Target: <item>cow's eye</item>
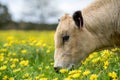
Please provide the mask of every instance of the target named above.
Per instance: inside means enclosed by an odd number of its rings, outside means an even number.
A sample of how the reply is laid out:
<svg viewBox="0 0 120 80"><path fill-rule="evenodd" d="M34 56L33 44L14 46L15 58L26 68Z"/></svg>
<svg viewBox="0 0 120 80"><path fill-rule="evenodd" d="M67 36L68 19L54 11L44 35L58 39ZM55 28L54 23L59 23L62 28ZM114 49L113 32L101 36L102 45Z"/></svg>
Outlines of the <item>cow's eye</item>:
<svg viewBox="0 0 120 80"><path fill-rule="evenodd" d="M69 40L69 36L65 35L67 36L63 36L63 43Z"/></svg>

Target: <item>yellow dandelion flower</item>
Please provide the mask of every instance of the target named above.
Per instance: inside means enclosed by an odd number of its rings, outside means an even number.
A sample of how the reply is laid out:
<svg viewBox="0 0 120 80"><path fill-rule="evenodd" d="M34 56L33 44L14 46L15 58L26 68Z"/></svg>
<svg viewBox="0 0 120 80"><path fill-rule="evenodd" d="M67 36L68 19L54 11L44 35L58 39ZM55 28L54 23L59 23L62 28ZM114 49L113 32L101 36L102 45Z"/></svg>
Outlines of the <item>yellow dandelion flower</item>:
<svg viewBox="0 0 120 80"><path fill-rule="evenodd" d="M106 58L110 56L111 54L112 53L108 50L103 50L101 54L102 54L102 57Z"/></svg>
<svg viewBox="0 0 120 80"><path fill-rule="evenodd" d="M85 61L81 61L82 64L85 65L86 65L87 61L86 63L87 60L87 58Z"/></svg>
<svg viewBox="0 0 120 80"><path fill-rule="evenodd" d="M80 77L80 73L76 73L69 76L71 78L76 78Z"/></svg>
<svg viewBox="0 0 120 80"><path fill-rule="evenodd" d="M0 61L3 61L4 59L4 55L0 54Z"/></svg>
<svg viewBox="0 0 120 80"><path fill-rule="evenodd" d="M109 72L111 73L108 73L108 77L109 76L114 79L118 80L118 78L117 73L113 72Z"/></svg>
<svg viewBox="0 0 120 80"><path fill-rule="evenodd" d="M29 43L30 46L33 46L35 44L33 43Z"/></svg>
<svg viewBox="0 0 120 80"><path fill-rule="evenodd" d="M7 39L9 41L13 40L15 38L12 36L8 36Z"/></svg>
<svg viewBox="0 0 120 80"><path fill-rule="evenodd" d="M21 52L22 54L26 54L27 52L27 50L22 50Z"/></svg>
<svg viewBox="0 0 120 80"><path fill-rule="evenodd" d="M91 72L89 70L85 70L83 73L84 76L86 76L90 74Z"/></svg>
<svg viewBox="0 0 120 80"><path fill-rule="evenodd" d="M65 73L69 71L66 69L60 69L59 73L60 72L61 73Z"/></svg>
<svg viewBox="0 0 120 80"><path fill-rule="evenodd" d="M14 78L12 77L10 77L9 80L14 80Z"/></svg>
<svg viewBox="0 0 120 80"><path fill-rule="evenodd" d="M32 78L28 78L27 80L34 80Z"/></svg>
<svg viewBox="0 0 120 80"><path fill-rule="evenodd" d="M90 77L90 80L97 80L98 76L96 74L92 74Z"/></svg>
<svg viewBox="0 0 120 80"><path fill-rule="evenodd" d="M32 43L36 43L38 41L34 40L33 39Z"/></svg>
<svg viewBox="0 0 120 80"><path fill-rule="evenodd" d="M15 41L12 40L8 43L12 45L12 43L13 45Z"/></svg>
<svg viewBox="0 0 120 80"><path fill-rule="evenodd" d="M94 63L96 63L100 61L100 57L96 58L91 61Z"/></svg>
<svg viewBox="0 0 120 80"><path fill-rule="evenodd" d="M41 42L39 42L35 44L37 45L35 46L40 47L41 46Z"/></svg>
<svg viewBox="0 0 120 80"><path fill-rule="evenodd" d="M81 70L73 70L68 73L70 75L77 73L81 73Z"/></svg>
<svg viewBox="0 0 120 80"><path fill-rule="evenodd" d="M24 60L20 62L20 65L23 66L28 66L29 62L28 60Z"/></svg>
<svg viewBox="0 0 120 80"><path fill-rule="evenodd" d="M2 80L7 80L8 78L8 76L6 75L4 76L3 76Z"/></svg>
<svg viewBox="0 0 120 80"><path fill-rule="evenodd" d="M24 44L26 43L26 40L22 40L21 43Z"/></svg>
<svg viewBox="0 0 120 80"><path fill-rule="evenodd" d="M68 77L69 78L65 78L62 80L72 80L72 79Z"/></svg>
<svg viewBox="0 0 120 80"><path fill-rule="evenodd" d="M9 62L7 61L2 62L5 64L6 64Z"/></svg>
<svg viewBox="0 0 120 80"><path fill-rule="evenodd" d="M0 67L0 70L6 70L8 68L6 67L8 66L4 65Z"/></svg>
<svg viewBox="0 0 120 80"><path fill-rule="evenodd" d="M14 63L19 62L19 59L17 58L13 58L15 59L11 58L10 61L12 61Z"/></svg>
<svg viewBox="0 0 120 80"><path fill-rule="evenodd" d="M7 47L8 47L12 45L13 44L7 43L6 43L2 46Z"/></svg>
<svg viewBox="0 0 120 80"><path fill-rule="evenodd" d="M0 48L0 52L4 52L2 53L7 52L7 49L6 48L2 48L1 50Z"/></svg>
<svg viewBox="0 0 120 80"><path fill-rule="evenodd" d="M23 76L23 78L28 78L29 77L29 73L25 73Z"/></svg>
<svg viewBox="0 0 120 80"><path fill-rule="evenodd" d="M98 52L93 52L92 54L88 56L88 59L90 59L94 58L95 55L96 57L97 53Z"/></svg>
<svg viewBox="0 0 120 80"><path fill-rule="evenodd" d="M48 80L48 78L40 78L40 80Z"/></svg>
<svg viewBox="0 0 120 80"><path fill-rule="evenodd" d="M37 76L36 75L35 80L39 80L39 76Z"/></svg>
<svg viewBox="0 0 120 80"><path fill-rule="evenodd" d="M13 61L13 58L10 58L10 61Z"/></svg>
<svg viewBox="0 0 120 80"><path fill-rule="evenodd" d="M106 61L105 60L103 68L106 69L108 68L109 63L110 62Z"/></svg>
<svg viewBox="0 0 120 80"><path fill-rule="evenodd" d="M30 37L29 40L30 42L31 40L31 42L35 40L35 38L34 37Z"/></svg>
<svg viewBox="0 0 120 80"><path fill-rule="evenodd" d="M46 47L46 44L44 42L43 47Z"/></svg>
<svg viewBox="0 0 120 80"><path fill-rule="evenodd" d="M111 51L116 52L116 51L120 51L120 49L118 48L115 48L111 49Z"/></svg>
<svg viewBox="0 0 120 80"><path fill-rule="evenodd" d="M44 74L40 74L39 77L44 77L46 75Z"/></svg>
<svg viewBox="0 0 120 80"><path fill-rule="evenodd" d="M38 67L39 70L42 70L42 67Z"/></svg>
<svg viewBox="0 0 120 80"><path fill-rule="evenodd" d="M20 71L22 69L20 68L16 69L14 69L13 72L15 73Z"/></svg>
<svg viewBox="0 0 120 80"><path fill-rule="evenodd" d="M16 64L14 64L10 65L11 68L15 68L16 66Z"/></svg>
<svg viewBox="0 0 120 80"><path fill-rule="evenodd" d="M58 80L58 78L54 78L53 80Z"/></svg>
<svg viewBox="0 0 120 80"><path fill-rule="evenodd" d="M11 53L8 53L7 57L8 55L8 57L11 56Z"/></svg>
<svg viewBox="0 0 120 80"><path fill-rule="evenodd" d="M14 56L16 56L16 53L11 54Z"/></svg>
<svg viewBox="0 0 120 80"><path fill-rule="evenodd" d="M53 66L54 64L55 63L51 62L50 65Z"/></svg>
<svg viewBox="0 0 120 80"><path fill-rule="evenodd" d="M46 52L46 53L50 53L50 52L49 48Z"/></svg>
<svg viewBox="0 0 120 80"><path fill-rule="evenodd" d="M41 43L43 43L43 40L40 40Z"/></svg>
<svg viewBox="0 0 120 80"><path fill-rule="evenodd" d="M49 69L50 69L50 66L47 66L44 68Z"/></svg>

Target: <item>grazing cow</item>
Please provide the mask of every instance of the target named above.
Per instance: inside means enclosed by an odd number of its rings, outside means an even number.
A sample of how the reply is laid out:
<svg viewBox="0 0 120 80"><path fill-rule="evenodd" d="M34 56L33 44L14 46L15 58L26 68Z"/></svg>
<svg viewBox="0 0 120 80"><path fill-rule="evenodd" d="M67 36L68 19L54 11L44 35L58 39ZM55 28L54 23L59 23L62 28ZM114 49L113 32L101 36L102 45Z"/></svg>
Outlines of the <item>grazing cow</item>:
<svg viewBox="0 0 120 80"><path fill-rule="evenodd" d="M80 63L83 60L88 56L90 52L92 52L101 48L110 47L115 47L120 46L120 0L95 0L93 3L86 8L81 11L76 11L72 16L68 14L66 14L60 18L60 21L57 28L55 35L55 45L54 64L54 68L56 72L61 68L65 68L69 69L73 66Z"/></svg>

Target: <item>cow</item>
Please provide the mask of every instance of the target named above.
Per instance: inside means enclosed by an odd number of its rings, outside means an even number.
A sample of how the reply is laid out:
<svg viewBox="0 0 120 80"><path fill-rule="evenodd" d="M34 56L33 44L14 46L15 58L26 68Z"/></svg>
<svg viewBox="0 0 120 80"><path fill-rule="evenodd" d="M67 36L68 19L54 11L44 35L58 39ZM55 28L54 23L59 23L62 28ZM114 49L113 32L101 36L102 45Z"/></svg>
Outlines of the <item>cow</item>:
<svg viewBox="0 0 120 80"><path fill-rule="evenodd" d="M60 18L59 23L56 30L54 38L55 42L55 46L54 61L54 68L56 72L58 72L60 68L64 68L69 69L78 64L83 60L92 52L96 50L101 49L112 47L119 47L120 45L120 0L96 0L87 7L81 11L79 10L74 12L73 15L66 14Z"/></svg>

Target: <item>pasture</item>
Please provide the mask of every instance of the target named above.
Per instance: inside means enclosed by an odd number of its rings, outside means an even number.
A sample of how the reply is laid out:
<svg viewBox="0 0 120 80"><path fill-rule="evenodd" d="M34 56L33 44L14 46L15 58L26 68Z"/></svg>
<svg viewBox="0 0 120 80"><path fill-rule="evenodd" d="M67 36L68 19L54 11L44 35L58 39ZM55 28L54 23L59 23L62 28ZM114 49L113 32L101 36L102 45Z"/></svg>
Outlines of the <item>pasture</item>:
<svg viewBox="0 0 120 80"><path fill-rule="evenodd" d="M120 48L115 48L108 50L104 50L96 52L91 53L85 61L82 61L82 63L80 67L70 71L63 69L60 70L60 74L55 73L54 68L53 70L54 60L54 31L14 31L9 30L11 31L0 31L0 80L120 80Z"/></svg>

